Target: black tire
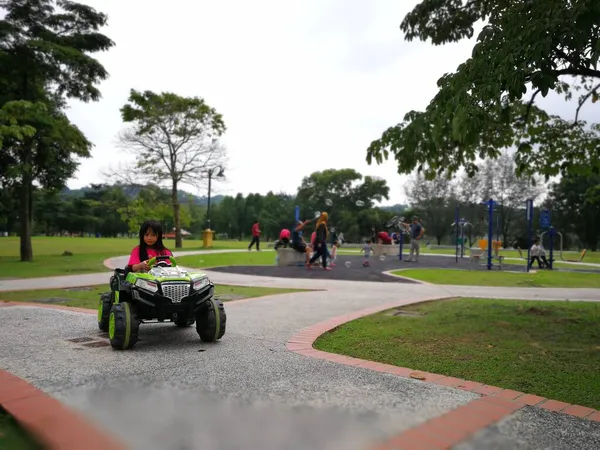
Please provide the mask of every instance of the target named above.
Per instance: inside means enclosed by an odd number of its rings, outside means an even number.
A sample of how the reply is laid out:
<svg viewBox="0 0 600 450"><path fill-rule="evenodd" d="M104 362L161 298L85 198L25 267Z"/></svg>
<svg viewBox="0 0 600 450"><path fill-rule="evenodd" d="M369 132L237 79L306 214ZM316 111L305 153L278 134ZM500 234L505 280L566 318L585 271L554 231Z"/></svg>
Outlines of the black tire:
<svg viewBox="0 0 600 450"><path fill-rule="evenodd" d="M109 319L112 303L112 293L103 293L99 299L98 310L98 326L100 330L104 332L108 332L109 328Z"/></svg>
<svg viewBox="0 0 600 450"><path fill-rule="evenodd" d="M196 316L196 329L202 341L207 342L213 342L222 338L226 330L226 315L223 304L220 300L218 300L213 297L206 301Z"/></svg>
<svg viewBox="0 0 600 450"><path fill-rule="evenodd" d="M190 319L183 317L179 317L173 322L175 323L177 327L184 328L188 327L194 324L195 323L195 319Z"/></svg>
<svg viewBox="0 0 600 450"><path fill-rule="evenodd" d="M110 343L113 349L124 350L133 348L138 339L138 331L140 322L131 304L126 301L121 303L113 304L111 310L109 320L109 337Z"/></svg>

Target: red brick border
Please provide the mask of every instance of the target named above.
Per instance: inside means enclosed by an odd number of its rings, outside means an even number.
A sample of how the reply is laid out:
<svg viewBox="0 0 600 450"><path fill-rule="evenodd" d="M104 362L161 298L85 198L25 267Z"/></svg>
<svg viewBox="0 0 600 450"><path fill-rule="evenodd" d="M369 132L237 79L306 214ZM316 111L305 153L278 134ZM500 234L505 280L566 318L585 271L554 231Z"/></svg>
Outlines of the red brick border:
<svg viewBox="0 0 600 450"><path fill-rule="evenodd" d="M87 450L124 450L125 446L104 432L96 428L79 415L63 405L57 400L51 397L22 379L0 368L0 406L8 413L41 444L48 450L80 450L83 444Z"/></svg>
<svg viewBox="0 0 600 450"><path fill-rule="evenodd" d="M286 345L287 349L298 354L346 365L373 370L476 393L481 397L402 433L383 443L377 444L373 448L379 450L401 449L406 450L437 450L448 449L462 442L479 431L526 406L535 406L548 410L600 422L600 411L585 407L557 401L534 395L447 376L350 357L321 351L313 348L314 342L322 335L348 322L383 311L411 303L439 300L440 296L412 302L401 301L356 312L333 318L308 327L290 339Z"/></svg>

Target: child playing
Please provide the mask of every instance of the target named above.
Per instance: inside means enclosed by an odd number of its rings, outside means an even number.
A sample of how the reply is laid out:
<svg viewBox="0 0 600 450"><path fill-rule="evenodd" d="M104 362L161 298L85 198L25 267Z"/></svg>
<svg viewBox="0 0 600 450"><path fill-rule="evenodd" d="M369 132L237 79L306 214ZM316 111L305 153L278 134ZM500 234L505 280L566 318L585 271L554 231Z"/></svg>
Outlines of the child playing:
<svg viewBox="0 0 600 450"><path fill-rule="evenodd" d="M337 240L336 239L333 243L329 257L329 264L331 267L335 267L336 266L335 262L337 253L337 248L339 245L339 241Z"/></svg>
<svg viewBox="0 0 600 450"><path fill-rule="evenodd" d="M128 271L137 272L146 271L150 270L150 266L147 264L149 259L158 256L172 256L172 252L165 247L162 241L163 231L161 224L157 221L149 220L143 223L140 228L139 235L140 243L132 250L127 267Z"/></svg>
<svg viewBox="0 0 600 450"><path fill-rule="evenodd" d="M370 240L367 240L364 247L361 250L361 252L364 252L365 258L363 262L363 266L365 267L369 267L370 265L369 260L370 256L373 251Z"/></svg>
<svg viewBox="0 0 600 450"><path fill-rule="evenodd" d="M530 251L530 257L529 268L531 268L532 267L534 262L537 261L538 265L540 269L544 267L544 266L540 258L541 252L540 240L539 239L535 239L534 243L531 248Z"/></svg>

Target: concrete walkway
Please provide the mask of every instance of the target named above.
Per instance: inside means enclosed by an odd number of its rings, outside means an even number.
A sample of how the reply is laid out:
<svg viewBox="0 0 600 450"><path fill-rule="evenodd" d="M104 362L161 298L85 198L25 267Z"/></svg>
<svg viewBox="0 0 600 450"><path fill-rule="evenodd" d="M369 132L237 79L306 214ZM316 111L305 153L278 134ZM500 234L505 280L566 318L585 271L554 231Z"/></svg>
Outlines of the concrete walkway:
<svg viewBox="0 0 600 450"><path fill-rule="evenodd" d="M27 306L0 307L0 367L21 377L75 409L135 449L331 449L358 450L428 422L479 398L478 394L359 367L353 367L289 352L284 345L302 329L334 317L392 303L406 304L434 298L458 296L600 301L600 289L491 288L481 287L291 279L246 276L206 271L215 283L275 287L322 289L327 291L295 293L227 303L227 333L222 341L213 345L201 344L194 329L177 329L171 324L150 324L141 326L140 340L133 351L116 352L106 347L90 347L69 340L85 338L101 341L93 315ZM467 439L460 448L468 449L507 448L600 448L600 423L567 417L557 413L520 410ZM110 272L96 274L0 282L0 291L80 286L107 283ZM122 266L124 257L113 258L106 262L109 267ZM208 252L180 252L178 256Z"/></svg>

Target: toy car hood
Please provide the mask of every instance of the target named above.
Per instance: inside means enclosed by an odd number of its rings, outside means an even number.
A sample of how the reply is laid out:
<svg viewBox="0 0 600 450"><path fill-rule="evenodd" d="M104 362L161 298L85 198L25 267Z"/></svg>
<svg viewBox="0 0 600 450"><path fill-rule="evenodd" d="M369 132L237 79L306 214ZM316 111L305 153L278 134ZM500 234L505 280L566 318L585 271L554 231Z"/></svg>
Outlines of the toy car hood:
<svg viewBox="0 0 600 450"><path fill-rule="evenodd" d="M127 278L130 282L140 278L159 282L172 281L187 281L198 280L204 278L208 279L207 275L202 272L191 272L178 266L176 267L154 267L146 273L134 273L132 272L128 274Z"/></svg>

